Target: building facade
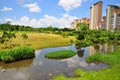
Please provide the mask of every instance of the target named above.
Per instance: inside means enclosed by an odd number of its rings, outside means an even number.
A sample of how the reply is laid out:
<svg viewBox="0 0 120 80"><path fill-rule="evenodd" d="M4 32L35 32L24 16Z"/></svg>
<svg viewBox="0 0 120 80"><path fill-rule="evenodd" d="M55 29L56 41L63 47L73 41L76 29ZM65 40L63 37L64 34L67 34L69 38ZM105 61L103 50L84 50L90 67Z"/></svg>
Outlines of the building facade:
<svg viewBox="0 0 120 80"><path fill-rule="evenodd" d="M117 28L120 32L120 14L118 14L117 21Z"/></svg>
<svg viewBox="0 0 120 80"><path fill-rule="evenodd" d="M99 29L106 29L106 18L107 20L106 16L103 16L101 24L101 28Z"/></svg>
<svg viewBox="0 0 120 80"><path fill-rule="evenodd" d="M73 23L72 21L71 28L72 29L76 29L77 24L81 22L81 20L80 19L76 19L76 21L75 19Z"/></svg>
<svg viewBox="0 0 120 80"><path fill-rule="evenodd" d="M90 20L91 19L89 19L85 17L86 18L82 18L81 21L81 23L83 23L89 26Z"/></svg>
<svg viewBox="0 0 120 80"><path fill-rule="evenodd" d="M94 4L90 7L90 27L91 31L93 29L100 29L102 17L102 6L103 2L101 1L98 2Z"/></svg>
<svg viewBox="0 0 120 80"><path fill-rule="evenodd" d="M89 19L85 17L85 18L80 19L76 19L71 25L71 29L76 29L78 23L83 23L89 26L89 23L90 19Z"/></svg>
<svg viewBox="0 0 120 80"><path fill-rule="evenodd" d="M112 5L108 5L108 7L106 11L107 20L106 25L106 30L115 31L113 30L119 29L120 25L120 7L118 6Z"/></svg>

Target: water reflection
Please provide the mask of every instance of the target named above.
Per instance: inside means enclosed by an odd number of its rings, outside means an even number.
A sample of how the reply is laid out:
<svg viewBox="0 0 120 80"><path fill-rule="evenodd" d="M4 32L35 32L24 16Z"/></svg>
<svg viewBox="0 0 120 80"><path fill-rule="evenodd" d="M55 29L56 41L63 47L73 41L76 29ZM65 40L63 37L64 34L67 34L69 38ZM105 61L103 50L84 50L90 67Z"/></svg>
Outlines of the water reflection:
<svg viewBox="0 0 120 80"><path fill-rule="evenodd" d="M96 53L102 53L106 54L114 51L114 46L113 45L103 44L101 45L99 45L89 46L89 56L90 56Z"/></svg>
<svg viewBox="0 0 120 80"><path fill-rule="evenodd" d="M114 50L114 46L112 45L105 44L100 46L101 53L107 53L115 51Z"/></svg>
<svg viewBox="0 0 120 80"><path fill-rule="evenodd" d="M7 64L1 61L0 64L0 68L5 69L20 69L21 67L25 68L23 67L28 67L29 66L33 63L33 59L26 59L28 60L24 60L11 63L7 63Z"/></svg>
<svg viewBox="0 0 120 80"><path fill-rule="evenodd" d="M77 51L77 53L79 57L83 57L84 55L84 50L81 50L81 49Z"/></svg>
<svg viewBox="0 0 120 80"><path fill-rule="evenodd" d="M82 68L86 70L99 70L99 69L108 67L108 65L106 64L101 63L97 62L93 63L87 63L85 60L86 57L91 55L97 52L101 52L102 50L102 53L106 51L109 52L108 50L112 51L113 49L114 51L114 47L112 45L112 50L110 46L103 45L95 46L91 46L83 48L79 48L78 51L73 44L72 46L63 47L51 48L47 48L39 50L36 50L35 55L37 56L32 60L25 60L17 62L6 64L2 62L0 62L0 70L5 69L7 70L4 72L0 71L0 80L48 80L52 77L48 74L52 74L54 76L60 74L65 74L67 76L73 76L73 71L77 68ZM74 56L70 58L58 60L52 59L48 59L44 57L45 54L49 52L56 51L59 50L72 50L78 53ZM108 48L103 48L106 47Z"/></svg>

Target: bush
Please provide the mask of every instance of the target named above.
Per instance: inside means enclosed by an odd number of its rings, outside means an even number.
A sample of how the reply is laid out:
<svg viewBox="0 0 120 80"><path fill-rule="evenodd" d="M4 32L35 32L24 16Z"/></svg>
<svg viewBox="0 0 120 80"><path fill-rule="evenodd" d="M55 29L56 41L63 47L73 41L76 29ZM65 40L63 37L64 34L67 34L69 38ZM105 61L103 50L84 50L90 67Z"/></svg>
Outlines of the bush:
<svg viewBox="0 0 120 80"><path fill-rule="evenodd" d="M91 45L93 43L91 41L85 40L79 41L79 39L76 43L76 46L83 47Z"/></svg>
<svg viewBox="0 0 120 80"><path fill-rule="evenodd" d="M5 62L11 62L20 60L25 59L27 59L35 57L34 51L35 50L29 47L25 46L23 47L22 47L14 49L7 51L1 51L0 54L0 59Z"/></svg>
<svg viewBox="0 0 120 80"><path fill-rule="evenodd" d="M70 50L61 50L59 51L52 52L45 54L46 59L47 58L59 59L68 58L74 56L76 53L74 51Z"/></svg>

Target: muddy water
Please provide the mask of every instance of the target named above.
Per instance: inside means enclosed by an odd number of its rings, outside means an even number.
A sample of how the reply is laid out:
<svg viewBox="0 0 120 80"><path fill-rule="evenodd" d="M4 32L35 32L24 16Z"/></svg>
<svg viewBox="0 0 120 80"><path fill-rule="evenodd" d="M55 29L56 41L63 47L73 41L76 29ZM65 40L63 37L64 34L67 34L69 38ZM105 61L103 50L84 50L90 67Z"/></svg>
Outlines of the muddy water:
<svg viewBox="0 0 120 80"><path fill-rule="evenodd" d="M82 68L86 70L99 70L99 69L108 67L108 65L106 64L101 63L97 62L93 63L87 63L86 64L85 59L87 56L91 56L94 53L98 52L105 53L109 52L114 51L114 47L112 46L103 45L95 46L91 46L83 48L79 48L78 51L73 44L72 46L63 47L51 48L47 48L39 50L36 50L35 55L37 56L33 59L25 60L12 63L6 64L2 62L0 62L0 80L48 80L53 76L61 74L63 74L69 77L75 76L73 74L73 73L76 68ZM48 59L44 57L45 54L49 52L60 50L69 50L67 49L72 49L74 51L78 53L74 56L70 58L57 60L55 59ZM5 71L6 72L2 72L3 68Z"/></svg>

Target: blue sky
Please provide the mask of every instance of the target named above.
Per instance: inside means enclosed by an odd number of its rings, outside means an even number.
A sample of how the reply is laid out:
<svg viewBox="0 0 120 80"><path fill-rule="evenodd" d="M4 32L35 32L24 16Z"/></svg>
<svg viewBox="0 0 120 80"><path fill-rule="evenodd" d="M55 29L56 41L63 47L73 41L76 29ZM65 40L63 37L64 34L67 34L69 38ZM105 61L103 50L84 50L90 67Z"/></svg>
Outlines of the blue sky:
<svg viewBox="0 0 120 80"><path fill-rule="evenodd" d="M34 27L46 27L50 25L58 27L70 27L71 22L75 20L74 19L86 17L89 18L90 16L90 8L92 4L97 2L100 0L0 0L0 23L7 22L5 21L10 20L12 22L11 24L27 25ZM106 14L107 5L116 5L120 6L120 0L102 0L103 2L103 16L107 15Z"/></svg>

